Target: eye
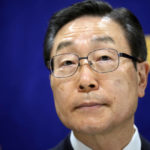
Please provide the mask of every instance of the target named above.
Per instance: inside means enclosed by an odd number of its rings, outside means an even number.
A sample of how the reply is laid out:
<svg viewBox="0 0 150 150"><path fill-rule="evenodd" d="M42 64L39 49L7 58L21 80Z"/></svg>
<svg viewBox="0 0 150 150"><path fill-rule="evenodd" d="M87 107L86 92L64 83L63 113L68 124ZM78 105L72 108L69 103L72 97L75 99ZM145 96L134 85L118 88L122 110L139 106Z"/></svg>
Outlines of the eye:
<svg viewBox="0 0 150 150"><path fill-rule="evenodd" d="M63 66L68 66L74 64L73 61L69 60L67 60L63 62Z"/></svg>
<svg viewBox="0 0 150 150"><path fill-rule="evenodd" d="M108 61L112 59L112 58L106 55L104 55L99 57L98 56L97 61Z"/></svg>
<svg viewBox="0 0 150 150"><path fill-rule="evenodd" d="M72 67L77 64L72 60L63 60L65 61L60 61L59 63L59 67L71 67L72 65Z"/></svg>
<svg viewBox="0 0 150 150"><path fill-rule="evenodd" d="M102 56L101 59L102 60L104 61L112 59L108 56Z"/></svg>

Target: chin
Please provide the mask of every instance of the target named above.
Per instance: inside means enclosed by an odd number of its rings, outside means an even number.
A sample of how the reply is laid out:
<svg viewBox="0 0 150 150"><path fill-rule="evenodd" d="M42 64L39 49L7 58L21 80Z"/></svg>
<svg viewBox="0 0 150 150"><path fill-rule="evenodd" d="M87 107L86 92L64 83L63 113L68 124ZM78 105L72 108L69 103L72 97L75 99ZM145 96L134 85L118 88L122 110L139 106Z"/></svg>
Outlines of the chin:
<svg viewBox="0 0 150 150"><path fill-rule="evenodd" d="M97 122L92 121L94 122L81 122L77 124L77 122L67 127L74 131L79 133L92 135L99 134L100 134L108 130L109 126L108 127L108 123L104 123L103 121L103 123L99 121L100 122L96 121Z"/></svg>
<svg viewBox="0 0 150 150"><path fill-rule="evenodd" d="M84 134L87 135L85 134L89 135L93 135L100 134L104 133L107 129L99 126L100 127L87 126L89 127L85 126L87 127L77 128L75 128L72 130L78 133Z"/></svg>

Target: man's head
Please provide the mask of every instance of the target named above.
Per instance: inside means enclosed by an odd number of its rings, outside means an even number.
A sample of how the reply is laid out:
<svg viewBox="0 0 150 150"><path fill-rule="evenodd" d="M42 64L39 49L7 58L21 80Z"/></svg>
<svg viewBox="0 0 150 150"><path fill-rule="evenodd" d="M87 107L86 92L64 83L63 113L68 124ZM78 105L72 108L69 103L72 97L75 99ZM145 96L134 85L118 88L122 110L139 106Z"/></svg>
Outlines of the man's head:
<svg viewBox="0 0 150 150"><path fill-rule="evenodd" d="M123 28L125 36L131 49L131 52L133 56L141 58L142 60L146 60L147 54L145 40L141 25L140 24L136 17L128 10L124 8L113 9L108 3L97 0L85 0L87 1L80 2L73 5L58 12L54 15L52 17L49 24L47 32L45 37L44 48L44 55L45 63L49 68L49 62L54 40L57 33L64 25L73 20L82 16L88 15L89 16L97 16L102 17L107 16L111 19L118 23Z"/></svg>
<svg viewBox="0 0 150 150"><path fill-rule="evenodd" d="M53 91L57 113L62 122L69 128L75 131L92 134L109 132L119 126L122 127L133 125L134 118L134 114L136 110L138 101L138 97L143 97L147 82L148 70L149 70L148 65L145 61L146 57L146 49L144 37L141 27L137 20L130 12L123 8L114 10L107 4L98 1L86 1L73 5L73 6L59 12L53 17L48 30L45 41L45 63L52 57L51 66L54 75L50 75L51 85ZM133 62L134 61L136 65L136 70ZM139 62L135 61L139 58Z"/></svg>

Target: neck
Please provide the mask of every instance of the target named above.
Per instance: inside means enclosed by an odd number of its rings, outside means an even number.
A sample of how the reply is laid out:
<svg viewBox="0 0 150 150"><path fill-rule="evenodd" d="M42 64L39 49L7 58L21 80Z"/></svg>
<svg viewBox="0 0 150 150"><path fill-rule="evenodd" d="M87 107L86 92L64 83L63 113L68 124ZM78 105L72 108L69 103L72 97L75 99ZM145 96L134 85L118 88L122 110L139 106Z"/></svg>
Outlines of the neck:
<svg viewBox="0 0 150 150"><path fill-rule="evenodd" d="M130 124L129 122L125 124L121 125L118 127L114 128L108 132L100 132L97 134L88 134L74 131L74 134L76 137L78 139L83 143L94 150L109 150L107 149L116 150L122 150L130 141L135 131L133 125L133 121L130 121Z"/></svg>

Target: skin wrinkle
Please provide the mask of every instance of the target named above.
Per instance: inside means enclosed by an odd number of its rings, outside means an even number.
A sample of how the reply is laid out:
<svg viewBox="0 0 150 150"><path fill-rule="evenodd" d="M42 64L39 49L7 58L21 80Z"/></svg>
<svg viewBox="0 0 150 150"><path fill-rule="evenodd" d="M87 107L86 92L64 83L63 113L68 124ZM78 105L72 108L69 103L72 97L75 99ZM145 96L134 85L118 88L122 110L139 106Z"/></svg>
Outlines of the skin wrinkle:
<svg viewBox="0 0 150 150"><path fill-rule="evenodd" d="M69 36L68 34L68 37L65 37L63 38L63 41L67 41L68 40L70 41L71 39L74 39L76 36L72 36L72 35ZM76 41L74 41L74 44L78 43L79 42L83 43L83 39L81 40L80 39ZM120 45L121 45L122 37L120 37L119 35L117 35L119 40L120 39ZM100 31L96 33L95 32L93 33L94 35L92 35L94 37L95 35L99 35L99 33ZM115 44L114 45L113 44L109 43L110 44L110 47L114 48ZM89 41L86 38L85 41L87 42L88 45ZM123 51L124 49L131 49L128 47L128 48L122 48ZM80 51L81 49L83 50L82 47L81 48L79 48ZM87 33L90 32L90 30L87 31ZM105 34L109 36L109 33ZM118 46L116 49L119 50ZM101 36L106 36L102 34ZM56 46L58 43L56 42ZM57 49L55 47L53 49ZM103 43L100 44L103 45ZM51 56L53 56L53 54ZM63 34L64 35L64 33ZM104 30L103 30L104 31ZM107 31L108 32L108 31ZM81 33L80 33L81 34ZM54 41L55 41L55 40ZM55 42L54 42L55 43ZM84 43L85 43L85 42ZM116 45L117 46L117 45ZM101 46L102 47L102 46ZM88 49L88 48L87 48ZM52 51L53 52L53 51Z"/></svg>
<svg viewBox="0 0 150 150"><path fill-rule="evenodd" d="M119 150L126 145L130 140L134 132L133 126L134 118L134 114L136 110L138 101L137 99L140 92L146 88L139 85L140 78L143 83L145 79L146 73L139 73L143 70L139 67L137 73L136 71L132 62L132 61L126 58L120 58L120 64L117 70L105 74L101 74L94 71L90 68L85 60L82 60L82 64L74 75L70 77L66 78L57 78L50 76L51 81L51 85L53 92L57 114L65 126L73 130L76 137L88 146L95 150L100 149L105 150L112 149ZM75 43L74 46L70 46L66 49L64 49L58 53L71 52L77 53L81 57L86 57L89 52L96 48L113 48L119 50L117 51L129 54L131 53L130 49L121 27L116 23L110 19L105 25L100 28L96 24L104 24L100 17L81 17L69 23L62 27L56 36L54 41L54 45L52 51L52 56L57 55L56 49L60 42L64 41L71 40ZM104 42L100 42L99 44L95 45L90 42L92 37L101 36L107 36L109 35L116 43ZM102 103L106 104L95 108L73 109L79 106L83 103L88 103L90 102ZM88 26L88 31L80 33L78 30L81 25L84 27ZM94 83L95 87L90 89L87 86ZM80 84L86 88L84 90L80 89ZM72 31L69 30L70 26L72 26ZM73 27L78 25L78 29ZM68 37L66 38L66 33L68 33ZM138 66L143 64L137 64ZM120 136L124 134L124 137ZM108 144L110 145L106 144L106 140Z"/></svg>
<svg viewBox="0 0 150 150"><path fill-rule="evenodd" d="M75 38L77 33L81 34L82 32L82 34L85 33L92 31L93 30L86 30L88 31L83 31L77 32L70 34L65 33L64 36L64 40L62 42L70 39L70 37L73 38ZM95 35L99 35L100 30L96 30L98 31L93 33ZM109 38L109 33L108 36ZM104 30L103 29L103 31L104 31ZM108 30L107 29L107 31L108 31ZM119 38L119 35L118 36ZM103 37L103 36L102 35L102 37Z"/></svg>
<svg viewBox="0 0 150 150"><path fill-rule="evenodd" d="M109 36L93 36L91 40L92 41L88 41L92 43L91 44L95 45L96 44L105 43L109 43L107 44L111 43L110 44L112 43L115 44L115 41ZM56 51L63 49L65 49L69 47L73 47L71 46L75 47L75 43L78 43L81 41L77 41L74 43L75 42L69 41L63 41L62 43L61 41L57 47ZM83 41L82 42L83 44Z"/></svg>
<svg viewBox="0 0 150 150"><path fill-rule="evenodd" d="M62 47L62 49L58 51L57 51L56 55L59 54L68 53L72 53L76 54L80 57L85 57L85 56L84 52L83 55L80 55L80 51L82 50L83 52L83 48L81 47L80 46L77 50L76 47L77 44L75 43L81 43L81 41L83 45L84 42L84 44L88 43L86 44L90 43L90 42L86 41L87 40L83 41L77 40L79 41L74 41L76 42L71 45L66 47ZM87 49L88 51L88 48L90 53L92 51L90 50L95 50L104 48L106 47L105 45L107 42L108 47L114 48L115 49L114 45L115 43L113 45L113 42L106 41L102 41L100 42L92 42L91 43L90 45Z"/></svg>

